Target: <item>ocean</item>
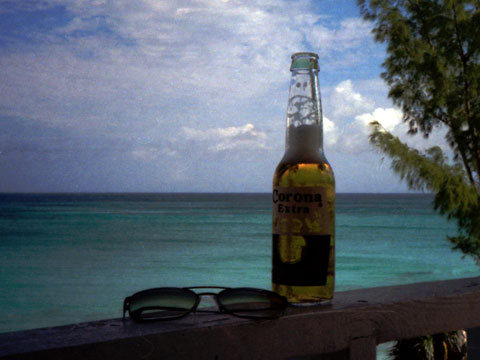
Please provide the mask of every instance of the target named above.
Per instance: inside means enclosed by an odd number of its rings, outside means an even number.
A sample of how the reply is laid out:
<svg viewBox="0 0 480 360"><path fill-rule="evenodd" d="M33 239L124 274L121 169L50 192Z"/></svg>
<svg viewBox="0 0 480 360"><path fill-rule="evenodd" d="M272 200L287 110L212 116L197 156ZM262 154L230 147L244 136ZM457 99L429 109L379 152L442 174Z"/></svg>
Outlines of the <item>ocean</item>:
<svg viewBox="0 0 480 360"><path fill-rule="evenodd" d="M121 317L123 299L134 292L151 287L208 285L270 288L271 246L271 194L140 194L0 194L0 309L0 332L5 332ZM336 194L336 291L437 280L479 276L479 267L469 258L463 258L460 252L452 250L446 237L456 233L456 226L432 211L432 196L425 194Z"/></svg>

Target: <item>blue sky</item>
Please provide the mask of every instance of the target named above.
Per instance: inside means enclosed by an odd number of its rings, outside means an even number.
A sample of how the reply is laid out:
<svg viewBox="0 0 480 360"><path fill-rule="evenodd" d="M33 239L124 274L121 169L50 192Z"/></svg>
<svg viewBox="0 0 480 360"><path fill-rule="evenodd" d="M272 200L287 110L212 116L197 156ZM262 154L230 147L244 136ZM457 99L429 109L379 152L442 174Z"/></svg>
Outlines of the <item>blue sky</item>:
<svg viewBox="0 0 480 360"><path fill-rule="evenodd" d="M157 0L47 0L43 1L3 0L0 4L0 192L130 191L165 192L175 191L270 192L273 171L284 151L285 116L288 93L290 54L299 51L313 51L320 55L320 79L324 116L325 152L335 172L338 192L403 192L407 190L368 142L368 122L376 119L392 132L405 138L406 127L401 122L401 113L387 97L388 90L380 78L385 53L384 46L373 41L370 25L361 19L354 0L283 1L213 0L183 1ZM408 137L411 144L425 147L425 140ZM430 142L442 142L441 137L431 136Z"/></svg>

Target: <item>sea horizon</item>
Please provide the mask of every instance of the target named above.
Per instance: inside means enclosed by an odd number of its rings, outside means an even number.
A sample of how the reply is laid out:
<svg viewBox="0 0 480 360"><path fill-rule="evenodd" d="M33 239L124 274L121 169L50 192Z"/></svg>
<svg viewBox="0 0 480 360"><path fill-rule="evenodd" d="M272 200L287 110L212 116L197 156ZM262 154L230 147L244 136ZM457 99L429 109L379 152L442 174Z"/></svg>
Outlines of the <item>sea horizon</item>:
<svg viewBox="0 0 480 360"><path fill-rule="evenodd" d="M59 325L117 317L121 315L121 304L124 297L142 289L160 286L187 286L202 284L271 288L271 230L272 208L270 193L172 192L59 192L13 193L0 193L0 259L0 306L10 315L0 320L0 332ZM446 237L456 232L456 224L434 212L432 204L433 195L428 193L338 193L336 204L336 291L477 276L479 269L473 260L452 249Z"/></svg>

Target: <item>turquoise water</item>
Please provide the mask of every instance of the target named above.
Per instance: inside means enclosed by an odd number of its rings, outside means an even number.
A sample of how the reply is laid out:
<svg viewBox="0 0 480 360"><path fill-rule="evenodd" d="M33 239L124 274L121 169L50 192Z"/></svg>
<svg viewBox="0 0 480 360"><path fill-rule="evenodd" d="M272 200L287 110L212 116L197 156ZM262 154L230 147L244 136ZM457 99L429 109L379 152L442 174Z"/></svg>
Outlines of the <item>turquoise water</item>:
<svg viewBox="0 0 480 360"><path fill-rule="evenodd" d="M138 290L160 286L212 285L270 287L271 237L271 211L270 194L36 194L0 194L0 305L2 312L0 319L0 332L59 325L121 316L123 298ZM455 226L432 212L430 195L338 194L336 207L337 254L336 259L336 290L340 290L474 276L478 276L479 269L470 258L462 259L462 253L451 251L446 235L455 233Z"/></svg>

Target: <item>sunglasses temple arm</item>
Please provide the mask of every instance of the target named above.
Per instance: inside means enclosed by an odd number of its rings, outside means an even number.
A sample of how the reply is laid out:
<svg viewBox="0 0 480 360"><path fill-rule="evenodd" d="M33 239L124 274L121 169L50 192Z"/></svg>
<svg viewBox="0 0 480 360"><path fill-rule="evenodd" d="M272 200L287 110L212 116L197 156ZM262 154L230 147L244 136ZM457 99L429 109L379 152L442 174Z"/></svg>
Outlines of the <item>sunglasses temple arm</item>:
<svg viewBox="0 0 480 360"><path fill-rule="evenodd" d="M125 321L125 313L130 310L130 303L131 297L128 297L124 299L123 306L123 318Z"/></svg>

